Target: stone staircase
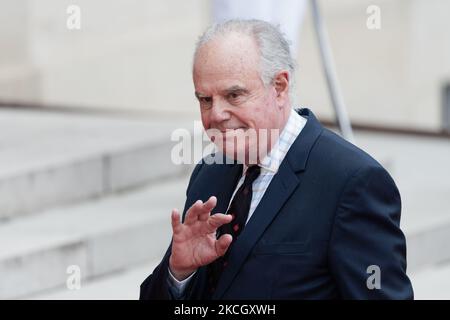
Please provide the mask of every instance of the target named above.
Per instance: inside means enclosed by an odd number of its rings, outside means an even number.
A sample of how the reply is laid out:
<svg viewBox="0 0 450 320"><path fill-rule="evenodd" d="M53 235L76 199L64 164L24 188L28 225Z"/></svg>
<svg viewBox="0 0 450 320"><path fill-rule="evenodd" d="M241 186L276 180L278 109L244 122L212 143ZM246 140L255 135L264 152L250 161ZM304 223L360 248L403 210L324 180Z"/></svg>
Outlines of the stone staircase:
<svg viewBox="0 0 450 320"><path fill-rule="evenodd" d="M49 209L41 213L15 219L0 226L0 270L2 277L0 288L0 298L19 298L32 294L59 287L64 288L69 275L67 271L69 266L77 266L80 271L82 285L111 273L120 271L143 262L161 257L170 240L170 214L172 207L182 208L184 201L185 178L162 181L156 185L117 196L110 196L80 204Z"/></svg>
<svg viewBox="0 0 450 320"><path fill-rule="evenodd" d="M170 236L170 213L173 206L181 207L184 202L184 190L191 165L173 165L170 156L172 145L170 135L174 128L182 127L182 121L143 119L122 119L117 117L4 109L0 109L0 270L2 277L0 284L0 298L20 298L30 294L65 285L68 276L67 267L74 264L80 268L83 281L99 277L146 260L158 258L165 248L160 241L167 243Z"/></svg>
<svg viewBox="0 0 450 320"><path fill-rule="evenodd" d="M129 118L59 112L42 112L6 109L0 109L0 272L0 299L137 298L139 284L152 270L162 256L170 240L170 212L173 207L182 209L185 198L185 189L192 166L174 166L170 160L170 151L174 143L170 141L170 134L174 128L191 128L190 119L171 120L162 118ZM450 142L446 140L356 132L358 144L384 163L398 184L403 200L402 227L407 236L409 271L413 276L418 272L448 261L450 254L447 245L450 241L450 185L449 176ZM67 289L68 267L74 265L80 267L82 290L76 292Z"/></svg>

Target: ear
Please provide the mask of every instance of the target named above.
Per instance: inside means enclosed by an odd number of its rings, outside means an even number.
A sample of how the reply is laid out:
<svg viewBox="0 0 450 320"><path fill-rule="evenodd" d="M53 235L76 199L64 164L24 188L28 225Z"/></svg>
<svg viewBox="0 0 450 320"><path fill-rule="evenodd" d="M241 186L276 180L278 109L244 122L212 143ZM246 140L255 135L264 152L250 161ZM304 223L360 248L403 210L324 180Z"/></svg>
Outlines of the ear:
<svg viewBox="0 0 450 320"><path fill-rule="evenodd" d="M289 97L289 72L285 70L284 70L277 73L273 80L273 84L276 91L276 97L277 103L279 107L283 107L288 103Z"/></svg>

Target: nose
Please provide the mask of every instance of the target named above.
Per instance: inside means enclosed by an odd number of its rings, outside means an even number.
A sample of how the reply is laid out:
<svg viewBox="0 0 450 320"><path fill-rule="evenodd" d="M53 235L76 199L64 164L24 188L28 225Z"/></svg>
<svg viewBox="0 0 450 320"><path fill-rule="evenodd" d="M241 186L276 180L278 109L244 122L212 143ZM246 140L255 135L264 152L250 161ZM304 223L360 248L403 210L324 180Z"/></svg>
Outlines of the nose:
<svg viewBox="0 0 450 320"><path fill-rule="evenodd" d="M230 113L226 106L225 106L223 102L217 101L213 101L213 104L211 110L210 117L210 121L213 123L220 123L222 122L230 119Z"/></svg>

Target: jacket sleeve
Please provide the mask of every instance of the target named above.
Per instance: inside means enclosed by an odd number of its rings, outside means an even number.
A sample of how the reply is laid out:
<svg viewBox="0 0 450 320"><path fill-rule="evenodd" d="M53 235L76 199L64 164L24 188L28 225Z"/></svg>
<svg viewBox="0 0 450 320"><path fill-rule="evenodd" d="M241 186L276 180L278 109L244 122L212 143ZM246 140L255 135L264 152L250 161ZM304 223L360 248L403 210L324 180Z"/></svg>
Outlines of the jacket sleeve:
<svg viewBox="0 0 450 320"><path fill-rule="evenodd" d="M172 293L169 287L168 279L169 275L168 271L170 254L171 254L171 245L170 244L162 260L158 266L154 269L152 274L147 277L143 282L140 287L140 300L167 300L175 298ZM201 168L202 164L198 163L194 169L191 175L189 183L187 189L186 194L188 196L190 188L198 174ZM187 201L185 207L183 211L183 222L187 209ZM190 281L191 283L194 281Z"/></svg>
<svg viewBox="0 0 450 320"><path fill-rule="evenodd" d="M329 244L329 265L342 299L413 299L413 290L409 279L406 274L406 248L405 237L400 229L401 201L398 189L389 174L380 166L366 166L361 168L348 180L340 198L336 211Z"/></svg>

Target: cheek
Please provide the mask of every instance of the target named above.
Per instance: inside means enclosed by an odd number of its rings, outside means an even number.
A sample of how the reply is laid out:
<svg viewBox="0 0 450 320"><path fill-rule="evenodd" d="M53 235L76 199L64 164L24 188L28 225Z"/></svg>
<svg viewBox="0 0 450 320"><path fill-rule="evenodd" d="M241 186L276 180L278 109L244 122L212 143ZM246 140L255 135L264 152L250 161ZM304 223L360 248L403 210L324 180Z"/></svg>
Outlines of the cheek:
<svg viewBox="0 0 450 320"><path fill-rule="evenodd" d="M268 96L267 98L261 101L255 108L251 115L250 115L253 120L254 118L254 123L256 128L270 128L269 124L274 117L274 106L273 102Z"/></svg>
<svg viewBox="0 0 450 320"><path fill-rule="evenodd" d="M267 127L271 127L273 126L272 122L279 118L281 111L277 106L276 97L276 96L272 94L268 96L264 109L264 110L266 122L271 124Z"/></svg>
<svg viewBox="0 0 450 320"><path fill-rule="evenodd" d="M257 129L262 128L269 128L272 118L273 120L276 112L276 100L275 102L276 92L270 91L271 92L266 92L266 94L242 108L243 109L235 113L236 118L249 127Z"/></svg>
<svg viewBox="0 0 450 320"><path fill-rule="evenodd" d="M201 112L201 119L203 126L205 129L205 130L209 128L210 126L210 122L209 117L207 113L208 112Z"/></svg>

